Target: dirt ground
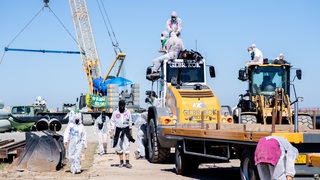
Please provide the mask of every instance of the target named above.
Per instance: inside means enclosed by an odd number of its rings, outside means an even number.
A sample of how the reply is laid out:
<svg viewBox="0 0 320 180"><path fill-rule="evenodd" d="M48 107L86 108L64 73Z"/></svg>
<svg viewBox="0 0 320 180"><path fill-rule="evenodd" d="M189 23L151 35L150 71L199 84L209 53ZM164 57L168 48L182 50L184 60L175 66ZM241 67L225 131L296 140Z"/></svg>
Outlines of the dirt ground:
<svg viewBox="0 0 320 180"><path fill-rule="evenodd" d="M0 171L0 179L27 179L40 180L47 179L45 180L56 179L90 179L96 180L101 179L118 179L116 180L128 179L132 180L139 179L182 179L180 180L189 179L212 179L216 180L225 179L240 179L239 168L239 161L235 160L230 163L214 164L208 164L200 165L200 169L188 176L184 176L176 175L174 167L174 160L166 164L154 164L150 163L146 160L138 160L134 159L134 152L137 146L137 143L131 144L130 162L133 166L131 169L125 168L114 167L111 165L119 163L119 157L114 153L114 149L108 146L108 153L101 156L97 153L97 140L93 133L92 126L87 126L86 128L88 136L88 149L83 150L82 173L78 174L74 174L70 173L69 163L59 171L49 172L33 172L27 171L23 172L11 171L8 165L2 164L2 167ZM134 136L135 134L135 128L134 130Z"/></svg>

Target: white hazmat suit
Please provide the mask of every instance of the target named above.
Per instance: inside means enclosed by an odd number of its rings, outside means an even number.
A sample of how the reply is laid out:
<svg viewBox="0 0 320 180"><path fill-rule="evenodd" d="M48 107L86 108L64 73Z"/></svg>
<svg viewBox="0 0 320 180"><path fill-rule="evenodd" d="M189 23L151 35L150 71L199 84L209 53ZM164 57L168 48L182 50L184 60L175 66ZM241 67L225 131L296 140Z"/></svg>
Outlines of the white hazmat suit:
<svg viewBox="0 0 320 180"><path fill-rule="evenodd" d="M144 135L147 129L146 125L147 113L148 112L145 112L141 114L134 123L134 126L138 129L137 133L137 137L138 145L137 149L135 153L135 158L137 159L141 158L145 158L145 152L144 139Z"/></svg>
<svg viewBox="0 0 320 180"><path fill-rule="evenodd" d="M111 124L110 120L108 116L105 116L105 120L104 121L101 114L95 121L94 128L94 134L97 135L98 139L98 151L100 155L107 153L107 143L110 138Z"/></svg>
<svg viewBox="0 0 320 180"><path fill-rule="evenodd" d="M81 114L77 113L71 121L69 122L67 127L64 132L64 144L67 145L68 152L67 155L69 160L71 173L75 174L76 173L81 173L81 167L82 147L87 148L86 133L84 126L82 123Z"/></svg>
<svg viewBox="0 0 320 180"><path fill-rule="evenodd" d="M179 53L185 49L182 40L178 37L177 36L173 31L171 34L171 37L167 40L165 44L165 48L167 51L167 53L166 54L154 59L153 62L153 66L152 70L153 72L157 72L162 62L166 59L174 59L178 58Z"/></svg>

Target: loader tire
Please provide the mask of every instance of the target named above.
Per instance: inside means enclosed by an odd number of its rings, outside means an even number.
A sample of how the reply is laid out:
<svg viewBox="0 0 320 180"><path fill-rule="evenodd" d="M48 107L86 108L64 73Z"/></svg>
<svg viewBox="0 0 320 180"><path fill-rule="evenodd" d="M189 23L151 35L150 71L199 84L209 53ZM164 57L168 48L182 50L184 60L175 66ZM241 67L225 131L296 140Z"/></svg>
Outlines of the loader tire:
<svg viewBox="0 0 320 180"><path fill-rule="evenodd" d="M154 163L160 163L164 162L168 160L170 156L170 148L162 148L158 140L158 137L154 120L152 119L151 118L147 129L148 141L148 152L149 159L148 157L149 162Z"/></svg>
<svg viewBox="0 0 320 180"><path fill-rule="evenodd" d="M257 119L256 116L252 115L241 115L241 120L242 124L256 124L257 123Z"/></svg>
<svg viewBox="0 0 320 180"><path fill-rule="evenodd" d="M298 125L308 125L306 126L310 129L313 129L313 121L311 117L307 115L298 115Z"/></svg>
<svg viewBox="0 0 320 180"><path fill-rule="evenodd" d="M254 155L254 149L249 148L245 148L241 156L240 171L241 180L258 180L260 179L257 171L257 167L255 166Z"/></svg>

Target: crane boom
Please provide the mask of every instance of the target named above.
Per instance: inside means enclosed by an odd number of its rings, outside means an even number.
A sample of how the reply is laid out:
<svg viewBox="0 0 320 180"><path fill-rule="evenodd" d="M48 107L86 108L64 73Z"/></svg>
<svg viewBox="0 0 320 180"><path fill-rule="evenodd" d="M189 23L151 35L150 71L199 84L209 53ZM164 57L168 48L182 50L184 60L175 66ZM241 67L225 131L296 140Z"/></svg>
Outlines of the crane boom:
<svg viewBox="0 0 320 180"><path fill-rule="evenodd" d="M85 54L81 54L82 63L84 72L85 72L89 88L90 93L94 94L93 83L93 79L101 78L101 73L99 59L95 44L93 32L91 26L90 20L87 8L86 1L84 0L69 0L70 7L72 15L73 22L76 33L76 35L80 52L85 52Z"/></svg>

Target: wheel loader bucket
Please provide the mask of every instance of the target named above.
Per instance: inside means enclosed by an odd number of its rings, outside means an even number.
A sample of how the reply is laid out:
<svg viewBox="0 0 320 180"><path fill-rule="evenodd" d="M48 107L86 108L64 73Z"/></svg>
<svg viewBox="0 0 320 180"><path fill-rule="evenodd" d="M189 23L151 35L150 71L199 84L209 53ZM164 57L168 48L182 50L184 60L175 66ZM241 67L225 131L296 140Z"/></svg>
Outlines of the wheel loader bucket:
<svg viewBox="0 0 320 180"><path fill-rule="evenodd" d="M26 133L26 145L23 151L13 164L17 167L11 167L12 170L21 171L25 171L25 170L37 172L51 171L55 171L60 169L66 164L65 153L65 148L63 144L63 136L57 134L52 131L45 131L41 137L33 133Z"/></svg>

